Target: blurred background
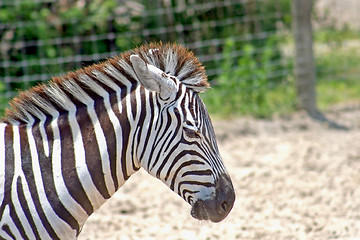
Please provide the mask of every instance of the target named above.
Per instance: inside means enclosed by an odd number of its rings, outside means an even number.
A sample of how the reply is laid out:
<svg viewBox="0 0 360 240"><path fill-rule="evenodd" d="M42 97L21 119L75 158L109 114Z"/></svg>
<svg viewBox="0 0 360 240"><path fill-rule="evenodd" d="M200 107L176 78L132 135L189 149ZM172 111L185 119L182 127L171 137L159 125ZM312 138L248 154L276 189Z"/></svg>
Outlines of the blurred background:
<svg viewBox="0 0 360 240"><path fill-rule="evenodd" d="M147 42L159 41L179 43L194 51L205 67L213 88L203 95L210 112L217 116L249 115L257 117L268 117L275 114L281 115L290 113L303 106L299 97L299 82L309 80L307 76L301 80L301 72L314 72L312 78L317 81L301 91L310 92L317 90L317 97L310 103L323 110L337 103L360 100L360 17L360 2L356 0L337 0L294 1L301 5L292 8L293 0L231 0L227 1L209 0L155 0L149 1L103 0L0 0L0 115L10 99L15 96L19 90L26 89L50 78L106 59ZM302 50L295 52L296 40L299 35L298 44L307 39L310 52L308 56L301 56ZM313 65L298 69L298 77L293 66L301 67L303 57L315 58ZM313 33L306 31L306 20L311 21ZM313 3L312 9L306 10L306 2ZM301 15L309 11L308 16Z"/></svg>
<svg viewBox="0 0 360 240"><path fill-rule="evenodd" d="M102 61L145 43L156 41L180 43L192 50L205 66L213 88L202 95L213 118L221 154L232 178L237 197L234 207L227 219L216 225L195 222L190 215L190 207L164 185L141 170L134 176L98 211L91 216L85 225L79 239L134 239L166 239L170 240L189 239L262 239L266 240L311 239L360 239L360 42L360 0L148 0L0 0L0 116L10 100L20 90L26 89L64 73ZM313 119L306 112L319 119L319 112L325 112L327 117L344 126L341 131Z"/></svg>

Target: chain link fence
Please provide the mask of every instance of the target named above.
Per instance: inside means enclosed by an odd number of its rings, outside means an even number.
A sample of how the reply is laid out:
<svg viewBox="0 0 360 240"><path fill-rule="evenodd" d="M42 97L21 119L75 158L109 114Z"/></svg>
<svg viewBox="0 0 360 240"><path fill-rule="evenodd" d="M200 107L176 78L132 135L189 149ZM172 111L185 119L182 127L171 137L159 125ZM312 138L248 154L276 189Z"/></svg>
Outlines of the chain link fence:
<svg viewBox="0 0 360 240"><path fill-rule="evenodd" d="M215 84L217 77L224 72L224 62L235 63L247 53L245 46L253 48L252 57L260 63L270 48L271 54L267 58L268 66L266 74L273 84L285 84L292 73L292 57L290 0L226 0L222 1L184 0L129 1L117 0L0 0L0 109L5 106L10 98L16 95L18 89L25 89L50 78L106 59L147 42L159 41L166 42L176 42L184 45L193 51L205 65L210 80ZM332 5L327 5L332 0L318 0L316 7L316 29L320 29L324 26L334 26L339 23L326 22L329 18L337 20L327 9L333 9ZM354 0L357 10L360 11L359 4ZM324 73L329 73L329 69L321 69ZM340 24L353 23L354 19ZM324 42L324 46L329 49L328 44ZM359 24L359 15L355 14ZM360 26L352 25L358 30Z"/></svg>
<svg viewBox="0 0 360 240"><path fill-rule="evenodd" d="M122 51L130 49L144 43L153 41L176 42L184 45L193 51L205 65L210 79L213 79L222 72L221 64L224 59L223 51L226 43L230 40L234 43L231 53L231 58L235 60L244 54L241 46L248 43L254 46L256 53L260 56L268 39L278 37L281 30L287 27L283 25L289 19L287 7L282 5L284 1L270 0L205 1L189 0L171 1L167 0L149 1L91 0L38 0L34 1L21 0L17 1L0 1L0 80L3 85L2 95L7 99L14 96L18 89L24 89L63 73L86 66L116 55ZM279 51L272 63L278 71L273 73L273 77L281 78L288 74ZM277 43L273 43L278 51Z"/></svg>
<svg viewBox="0 0 360 240"><path fill-rule="evenodd" d="M318 63L317 69L318 77L327 80L345 81L349 79L360 79L360 73L360 1L354 0L345 0L341 1L331 0L316 0L314 7L313 22L315 37L314 51ZM333 60L333 64L329 63Z"/></svg>

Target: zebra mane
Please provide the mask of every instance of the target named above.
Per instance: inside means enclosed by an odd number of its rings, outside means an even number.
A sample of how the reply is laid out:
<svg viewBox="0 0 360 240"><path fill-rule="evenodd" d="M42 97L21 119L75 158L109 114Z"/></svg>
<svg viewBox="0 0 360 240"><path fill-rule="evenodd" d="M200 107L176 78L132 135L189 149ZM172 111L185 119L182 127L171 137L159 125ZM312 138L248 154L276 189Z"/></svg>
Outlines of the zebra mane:
<svg viewBox="0 0 360 240"><path fill-rule="evenodd" d="M107 93L118 90L124 87L128 87L134 84L139 84L130 60L131 54L137 54L146 62L159 68L166 73L170 74L178 78L183 84L197 92L205 91L209 86L204 68L192 52L180 45L174 44L164 44L160 43L153 43L144 45L98 64L68 73L60 77L54 77L48 83L42 84L25 91L20 92L18 96L11 100L10 104L10 108L6 109L5 116L2 121L12 123L29 123L36 120L44 121L47 115L55 115L61 112L68 112L74 109L75 103L90 104L94 102L96 98L104 96L105 88Z"/></svg>

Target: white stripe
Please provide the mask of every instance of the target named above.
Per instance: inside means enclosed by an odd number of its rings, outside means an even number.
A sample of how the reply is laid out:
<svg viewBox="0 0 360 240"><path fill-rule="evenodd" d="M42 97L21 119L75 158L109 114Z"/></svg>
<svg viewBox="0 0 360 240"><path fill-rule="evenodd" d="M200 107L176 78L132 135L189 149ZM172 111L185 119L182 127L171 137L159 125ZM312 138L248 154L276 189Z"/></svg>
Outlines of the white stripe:
<svg viewBox="0 0 360 240"><path fill-rule="evenodd" d="M125 113L123 107L121 96L121 91L126 91L125 101L127 100L126 99L129 95L132 84L123 74L110 64L105 67L105 71L111 76L116 79L117 79L122 83L127 86L126 89L121 89L121 90L117 92L117 104L120 116L121 115ZM120 125L115 131L117 135L117 157L116 164L117 178L119 186L119 187L123 185L125 183L123 170L122 169L122 161L127 161L127 156L126 159L122 159L122 152L123 148L128 146L123 146L122 131L121 123ZM124 62L120 60L119 65L123 67L124 69L129 68L133 71L131 67L127 64L123 65L122 62ZM133 75L134 79L137 79L136 76ZM125 111L127 110L126 108Z"/></svg>
<svg viewBox="0 0 360 240"><path fill-rule="evenodd" d="M137 123L139 122L140 114L141 116L141 111L146 111L146 109L142 108L141 104L141 96L140 85L136 88L135 92L136 100L137 109L137 113L134 122ZM134 151L133 156L134 154L133 159L134 164L138 169L140 166L140 162L139 164L137 157L136 159L136 154ZM131 128L134 135L136 136L138 133L135 132L137 127L137 124L134 124ZM137 146L138 142L136 142L135 146ZM137 138L135 139L136 141L137 139ZM144 123L139 123L142 124ZM135 138L131 138L133 139ZM135 169L134 170L135 172Z"/></svg>
<svg viewBox="0 0 360 240"><path fill-rule="evenodd" d="M107 110L109 117L114 129L116 141L116 157L115 159L117 164L119 164L121 163L121 159L122 143L123 145L122 138L122 128L119 120L112 109L109 99L105 99L105 106ZM120 187L124 182L122 171L121 170L121 174L117 176L118 180L118 187ZM117 102L117 105L121 105L121 102ZM120 181L119 182L119 177L122 177ZM119 94L117 94L117 98L119 98Z"/></svg>
<svg viewBox="0 0 360 240"><path fill-rule="evenodd" d="M108 152L111 151L108 148L104 132L103 131L94 108L92 106L88 108L89 115L92 121L95 131L96 137L101 155L101 159L103 171L104 171L105 183L110 194L113 195L115 191L113 180L111 175L110 160ZM122 138L123 137L119 133L119 129L121 129L121 125L112 108L110 101L110 97L107 91L93 81L87 81L88 86L92 89L99 95L103 97L104 101L105 108L110 121L114 128L115 133L116 149L116 159L121 156L120 146ZM110 79L104 74L98 71L93 71L94 76L98 79L105 84L110 87L118 93L122 90ZM88 78L87 76L83 76L83 78Z"/></svg>
<svg viewBox="0 0 360 240"><path fill-rule="evenodd" d="M49 158L49 146L46 134L45 133L44 123L46 120L46 115L35 105L31 105L31 104L26 106L18 106L21 110L21 111L26 117L26 122L29 123L34 122L34 116L40 120L39 127L40 132L43 143L44 152L47 158L48 156ZM35 95L32 97L36 99L38 96L33 93L31 94ZM41 104L42 108L45 104Z"/></svg>
<svg viewBox="0 0 360 240"><path fill-rule="evenodd" d="M53 229L58 236L62 238L74 238L76 235L76 231L73 229L56 214L52 208L49 202L45 192L44 184L42 179L39 158L36 146L34 137L32 131L32 126L28 126L27 130L30 152L32 161L32 165L36 187L37 193L39 197L40 204L43 210L45 215ZM47 232L39 232L40 236L45 239L51 239Z"/></svg>
<svg viewBox="0 0 360 240"><path fill-rule="evenodd" d="M123 185L125 182L123 173L122 168L122 163L123 159L121 159L122 155L123 144L122 133L122 128L120 124L119 128L115 129L116 134L117 138L117 148L116 167L116 171L119 187ZM121 92L120 92L118 93L117 94L117 105L119 110L120 116L122 113L122 107L121 96Z"/></svg>
<svg viewBox="0 0 360 240"><path fill-rule="evenodd" d="M45 133L45 128L44 124L45 124L44 120L41 119L39 125L38 124L39 128L40 134L42 138L42 142L44 150L45 156L48 157L49 157L50 152L49 148L49 144L46 132Z"/></svg>
<svg viewBox="0 0 360 240"><path fill-rule="evenodd" d="M126 161L126 173L128 176L134 173L131 162L133 158L132 154L131 156L132 151L131 146L132 144L131 139L133 139L134 133L136 126L136 122L134 118L132 113L131 96L130 88L127 88L127 93L125 98L126 104L126 110L127 116L130 126L129 138L128 145L122 147L126 147L126 159L122 159L122 161Z"/></svg>
<svg viewBox="0 0 360 240"><path fill-rule="evenodd" d="M32 209L33 207L28 199L29 197L31 200L31 196L29 196L28 187L26 180L21 168L21 152L20 139L19 126L13 126L13 139L14 161L14 175L11 187L11 195L15 210L19 220L21 223L27 235L31 239L35 239L34 233L22 208L22 204L20 202L19 197L17 193L17 180L19 176L21 178L21 182L26 199L29 206L30 211L34 218L34 221L36 221L36 218L39 219L35 209Z"/></svg>
<svg viewBox="0 0 360 240"><path fill-rule="evenodd" d="M75 164L77 174L86 194L95 210L98 209L104 202L105 200L96 187L92 179L89 171L87 166L86 159L84 144L82 138L81 130L76 118L76 114L75 109L69 112L68 119L72 134L74 146Z"/></svg>
<svg viewBox="0 0 360 240"><path fill-rule="evenodd" d="M114 78L116 79L123 84L128 87L131 87L132 84L123 74L110 64L109 64L105 66L105 71ZM126 66L130 67L132 69L129 65ZM120 63L119 65L121 65ZM135 79L137 79L136 77Z"/></svg>
<svg viewBox="0 0 360 240"><path fill-rule="evenodd" d="M6 124L2 123L0 123L0 205L2 204L4 196L5 189L5 130Z"/></svg>
<svg viewBox="0 0 360 240"><path fill-rule="evenodd" d="M17 228L10 215L10 209L9 205L6 205L4 209L2 217L1 216L0 226L2 226L6 224L9 228L11 233L15 236L15 239L22 239L21 233L20 232L18 228ZM0 227L0 237L5 239L9 239L13 240L13 238L11 237L4 231Z"/></svg>
<svg viewBox="0 0 360 240"><path fill-rule="evenodd" d="M83 225L88 216L84 209L75 201L69 192L67 188L62 175L61 150L61 141L59 128L58 123L59 113L52 104L51 104L45 99L37 95L33 100L35 104L53 117L53 120L49 123L52 129L53 135L53 140L51 160L53 172L53 178L56 192L58 196L61 203L77 221L81 227Z"/></svg>
<svg viewBox="0 0 360 240"><path fill-rule="evenodd" d="M61 94L61 96L56 97L54 100L64 109L68 110L68 119L72 134L74 145L75 165L77 174L81 184L84 189L86 194L94 208L94 209L98 209L104 201L104 199L95 186L92 179L86 163L85 149L83 144L82 137L79 125L76 118L76 110L77 110L75 105L60 88L59 86L55 85L49 85L48 91L52 94ZM59 159L56 160L61 162L61 156L61 155L59 155ZM61 175L61 171L59 171L59 175ZM56 140L53 144L55 145ZM61 167L61 163L59 164Z"/></svg>
<svg viewBox="0 0 360 240"><path fill-rule="evenodd" d="M120 123L113 110L111 106L110 99L111 98L104 98L104 104L111 123L112 123L114 130L115 134L116 150L116 156L115 161L121 161L120 156L121 158L121 150L120 152L122 141L122 135L118 134L120 133L122 133L118 130L122 128L121 127ZM107 181L111 182L109 181L111 180L113 184L113 181L111 175L111 171L110 166L109 164L109 170L108 175L110 179ZM111 195L116 192L115 188L113 188L110 193ZM111 150L110 148L110 151L114 151L113 149ZM108 159L108 160L110 164L110 159ZM101 150L104 151L104 150L105 149ZM108 156L108 155L109 154L105 155ZM115 185L110 185L113 186Z"/></svg>
<svg viewBox="0 0 360 240"><path fill-rule="evenodd" d="M152 99L154 105L153 106L153 112L154 110L153 116L149 115L151 114L146 114L146 118L144 122L148 125L147 126L144 130L144 131L151 131L148 142L144 142L145 138L141 139L141 146L144 148L138 150L145 151L144 154L143 159L141 159L140 158L142 167L148 171L149 173L150 171L151 170L147 168L148 162L151 161L150 156L150 154L152 150L154 145L152 144L147 144L149 143L153 143L155 142L156 130L156 124L158 120L159 116L159 108L157 107L156 100L157 99L155 93L147 90L145 90L146 102L146 109L150 109L151 108L150 103L150 99ZM149 129L149 127L151 121L153 123L151 129ZM142 135L146 136L146 133L144 132ZM149 118L151 117L154 119Z"/></svg>
<svg viewBox="0 0 360 240"><path fill-rule="evenodd" d="M120 123L118 119L112 109L109 98L105 98L104 93L102 95L104 98L104 103L108 113L110 120L114 127L116 136L117 156L117 165L118 174L119 187L124 183L124 179L121 166L121 159L122 139L122 131ZM115 84L104 74L98 71L94 71L93 73L95 76L117 92L117 104L119 109L120 115L122 112L121 95L121 91L120 87ZM111 65L107 65L105 69L104 69L107 73L115 78L125 78L122 74L113 67ZM137 109L141 109L141 103L140 86L135 91L136 95L136 99ZM140 115L139 113L134 121L134 122L138 122ZM127 164L127 166L132 166L132 164ZM139 164L136 161L137 168ZM129 93L127 89L127 97ZM130 90L130 87L126 88ZM122 90L125 91L125 89Z"/></svg>
<svg viewBox="0 0 360 240"><path fill-rule="evenodd" d="M129 65L124 59L120 59L118 63L126 72L127 74L131 75L132 78L136 80L137 80L137 76L132 66Z"/></svg>
<svg viewBox="0 0 360 240"><path fill-rule="evenodd" d="M88 216L84 210L72 197L68 191L63 178L61 168L62 170L61 155L61 142L59 129L58 124L58 112L52 112L54 119L51 123L54 138L53 142L52 155L52 165L54 181L56 192L60 200L64 206L70 213L70 214L76 218L81 227L83 223L84 223Z"/></svg>
<svg viewBox="0 0 360 240"><path fill-rule="evenodd" d="M110 161L108 151L109 151L105 137L95 110L93 106L88 106L87 110L93 126L94 128L96 138L100 153L102 167L105 181L106 188L107 188L110 195L113 195L115 191L115 187L111 176Z"/></svg>
<svg viewBox="0 0 360 240"><path fill-rule="evenodd" d="M106 140L105 135L101 127L94 105L95 105L95 101L82 89L79 86L74 80L70 79L65 86L69 92L81 102L87 105L87 111L94 129L95 135L99 150L105 183L107 189L110 195L113 195L115 192L115 186L111 174L109 151ZM91 78L85 74L80 74L79 79L91 89L104 98L105 107L109 116L114 115L116 120L117 119L111 108L108 93L99 85ZM102 80L108 84L112 83L112 87L116 89L116 84L107 78ZM112 110L109 113L109 107ZM98 74L95 74L97 78ZM97 71L96 73L101 73Z"/></svg>

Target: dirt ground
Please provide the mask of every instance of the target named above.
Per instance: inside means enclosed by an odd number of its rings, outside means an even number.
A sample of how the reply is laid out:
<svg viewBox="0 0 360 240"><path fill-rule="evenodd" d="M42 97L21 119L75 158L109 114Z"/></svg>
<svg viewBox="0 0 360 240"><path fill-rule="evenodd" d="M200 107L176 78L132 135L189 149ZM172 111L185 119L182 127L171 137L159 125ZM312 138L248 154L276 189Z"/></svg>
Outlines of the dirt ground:
<svg viewBox="0 0 360 240"><path fill-rule="evenodd" d="M165 239L175 240L186 239L210 240L215 239L271 239L275 240L292 239L360 239L360 104L349 104L345 106L339 106L325 113L328 118L348 128L348 130L330 129L328 125L315 122L301 112L285 118L275 118L271 120L237 119L226 121L215 121L214 125L218 138L219 148L233 181L237 196L233 210L223 222L217 224L193 220L190 215L190 206L158 180L143 171L136 173L105 205L89 218L84 227L79 239L110 239L131 240L142 239L146 240Z"/></svg>

